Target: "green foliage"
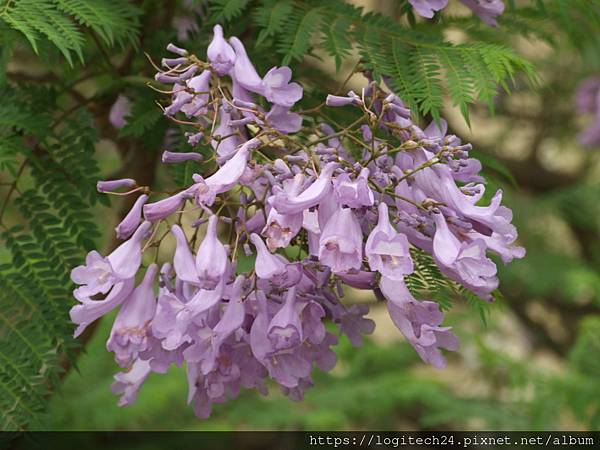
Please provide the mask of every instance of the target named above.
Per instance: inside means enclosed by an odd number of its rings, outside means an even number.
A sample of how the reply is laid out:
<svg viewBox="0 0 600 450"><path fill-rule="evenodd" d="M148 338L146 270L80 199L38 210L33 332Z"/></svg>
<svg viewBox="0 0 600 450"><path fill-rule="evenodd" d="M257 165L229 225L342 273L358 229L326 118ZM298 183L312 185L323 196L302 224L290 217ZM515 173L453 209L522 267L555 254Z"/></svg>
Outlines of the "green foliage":
<svg viewBox="0 0 600 450"><path fill-rule="evenodd" d="M212 3L211 7L212 17L213 21L218 22L224 20L228 21L240 16L248 3L248 0L217 0Z"/></svg>
<svg viewBox="0 0 600 450"><path fill-rule="evenodd" d="M5 430L21 429L34 420L43 408L50 388L56 384L62 371L61 364L77 346L72 337L73 328L68 316L72 287L69 275L72 268L79 264L85 251L94 247L94 239L99 234L88 208L98 200L94 187L98 174L94 154L94 145L97 140L91 118L82 111L75 118L64 116L51 123L51 113L56 110L56 95L52 90L27 87L20 89L12 87L0 93L6 101L0 107L0 141L10 143L11 156L19 165L19 171L13 171L14 183L23 186L23 178L28 178L27 189L19 192L12 205L20 218L18 226L3 225L2 237L11 258L0 267L0 359L0 390L1 427ZM9 204L3 203L3 213Z"/></svg>
<svg viewBox="0 0 600 450"><path fill-rule="evenodd" d="M85 41L84 31L79 26L86 27L101 38L104 43L109 46L116 44L135 43L137 33L139 9L131 3L118 0L4 0L0 6L0 22L21 33L27 40L37 54L40 41L46 40L52 43L63 55L72 66L74 55L83 63L84 57L83 52ZM2 32L0 27L0 36L6 39L6 33Z"/></svg>
<svg viewBox="0 0 600 450"><path fill-rule="evenodd" d="M292 0L285 0L283 1L273 1L265 2L254 10L254 21L262 28L257 38L257 45L261 44L263 40L276 34L282 32L289 15L293 9Z"/></svg>
<svg viewBox="0 0 600 450"><path fill-rule="evenodd" d="M422 27L411 28L389 17L376 13L364 13L362 9L339 0L329 1L326 6L321 2L307 0L290 2L262 2L255 10L253 20L258 30L257 44L262 44L272 37L285 65L311 54L318 49L322 49L333 58L339 71L342 60L348 57L353 49L358 49L365 68L372 70L376 79L383 78L414 111L439 120L444 97L447 93L453 104L459 107L465 119L469 121L468 106L477 101L486 102L491 109L499 86L508 91L518 75L522 75L534 85L538 83L536 72L530 63L511 49L498 43L481 41L456 44L446 40L441 33L442 28L426 30ZM235 17L241 13L247 2L235 2ZM227 19L224 13L219 16L219 20Z"/></svg>

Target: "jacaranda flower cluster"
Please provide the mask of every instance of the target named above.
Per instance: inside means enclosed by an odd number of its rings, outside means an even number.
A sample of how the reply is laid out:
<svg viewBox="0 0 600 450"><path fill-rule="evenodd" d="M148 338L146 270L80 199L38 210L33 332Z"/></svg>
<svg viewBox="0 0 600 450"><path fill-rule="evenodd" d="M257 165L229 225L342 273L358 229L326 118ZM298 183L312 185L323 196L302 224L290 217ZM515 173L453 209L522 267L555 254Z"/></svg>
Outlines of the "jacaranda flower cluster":
<svg viewBox="0 0 600 450"><path fill-rule="evenodd" d="M480 204L485 190L479 161L468 156L471 146L446 133L446 123L432 124L422 131L412 120L411 111L385 86L371 81L361 92L327 96L323 105L300 113L293 109L304 93L288 67L275 67L260 77L239 38L224 39L222 27L216 25L205 61L171 44L167 48L176 56L164 59L156 78L171 95L164 115L187 128L186 138L194 150L210 148L210 158L195 151L184 153L164 151L163 162L173 164L194 160L204 167L203 174L194 174L192 185L163 197L129 179L98 182L101 193L126 188L125 194L141 194L115 232L124 242L107 257L90 251L85 264L72 270L77 305L70 311L79 335L92 321L120 307L106 346L125 371L116 375L113 391L121 395L119 405L131 404L150 373L164 373L171 364L186 365L190 401L199 417L209 417L212 405L236 397L243 386L266 393L269 378L290 398L298 401L310 385L313 366L328 372L336 365L335 345L341 332L356 346L375 329L366 305L344 305L344 286L374 291L387 305L392 320L425 362L441 368L446 364L441 349L456 350L460 345L435 300L416 300L405 282L416 269L413 252L428 253L446 277L488 301L497 287L496 266L487 255L493 251L506 263L524 256L524 249L515 245L517 235L510 210L501 205L502 193L498 190L487 207ZM335 108L354 108L356 120L345 127L325 118ZM158 248L169 234L176 244L172 258L158 266ZM237 267L241 259L254 261L250 270ZM146 270L136 286L136 273ZM326 320L338 329L326 327Z"/></svg>

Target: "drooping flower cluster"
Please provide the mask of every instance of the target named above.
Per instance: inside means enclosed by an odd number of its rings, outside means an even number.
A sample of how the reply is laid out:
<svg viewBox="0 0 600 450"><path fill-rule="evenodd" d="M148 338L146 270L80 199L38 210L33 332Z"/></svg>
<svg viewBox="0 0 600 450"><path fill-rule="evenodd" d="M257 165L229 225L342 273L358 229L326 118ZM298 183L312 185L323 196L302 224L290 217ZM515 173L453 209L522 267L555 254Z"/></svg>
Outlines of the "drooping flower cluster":
<svg viewBox="0 0 600 450"><path fill-rule="evenodd" d="M579 113L591 116L591 121L585 130L579 134L579 141L583 147L594 147L600 145L600 76L593 76L584 80L580 85L577 91L576 98L576 106Z"/></svg>
<svg viewBox="0 0 600 450"><path fill-rule="evenodd" d="M336 335L324 326L328 320L357 347L374 328L366 305L344 305L344 286L375 291L385 298L391 318L424 361L441 368L446 363L440 349L457 350L459 343L450 328L442 326L444 317L437 302L416 300L405 283L416 269L412 251L429 253L444 275L487 300L498 285L495 265L487 254L494 251L506 263L525 254L515 243L517 236L509 209L501 205L502 193L497 191L488 206L479 205L485 190L478 160L469 157L470 145L447 133L445 123L432 124L422 131L412 120L411 113L397 96L372 81L359 94L328 95L324 106L314 109L314 118L325 117L325 110L338 107L356 108L361 118L337 131L324 120L309 129L302 129L303 116L291 110L303 95L303 87L292 81L289 67L274 67L261 78L238 38L225 39L220 25L215 27L206 62L171 44L167 47L177 57L164 59L155 80L171 86L171 101L164 111L168 118L189 128L186 139L193 148L210 148L211 157L203 159L198 152L164 152L164 162L201 161L203 174L194 174L192 184L159 200L149 198L155 194L130 179L98 182L100 192L130 189L124 194L143 193L115 231L125 242L105 258L94 251L72 272L78 304L70 311L79 335L91 322L120 306L107 346L126 371L116 375L113 391L121 395L120 406L132 403L149 373L164 373L171 364L186 364L190 401L199 417L209 417L212 405L235 397L242 387L266 392L268 378L278 384L286 395L298 401L310 384L314 365L324 371L334 368ZM142 267L144 250L160 247L166 235L171 235L176 244L173 256L161 265L150 263L137 287L134 276ZM241 256L256 259L251 270L237 268Z"/></svg>
<svg viewBox="0 0 600 450"><path fill-rule="evenodd" d="M491 26L496 26L497 24L496 18L504 12L505 6L503 0L460 0L463 4L469 8L487 24ZM420 16L427 18L432 18L436 12L444 9L448 4L448 0L409 0L409 2Z"/></svg>

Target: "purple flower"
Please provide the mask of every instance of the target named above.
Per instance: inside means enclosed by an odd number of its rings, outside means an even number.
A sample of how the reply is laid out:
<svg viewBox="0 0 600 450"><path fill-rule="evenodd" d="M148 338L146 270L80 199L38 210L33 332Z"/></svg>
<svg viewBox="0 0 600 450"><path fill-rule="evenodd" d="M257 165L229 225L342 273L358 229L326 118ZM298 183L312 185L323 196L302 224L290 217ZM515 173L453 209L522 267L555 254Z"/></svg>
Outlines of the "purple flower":
<svg viewBox="0 0 600 450"><path fill-rule="evenodd" d="M154 222L165 218L178 211L182 208L186 198L182 192L179 193L156 202L143 205L144 218L149 221Z"/></svg>
<svg viewBox="0 0 600 450"><path fill-rule="evenodd" d="M142 219L142 208L148 199L148 195L142 194L136 201L128 213L115 229L116 233L118 239L126 239L130 237L138 227Z"/></svg>
<svg viewBox="0 0 600 450"><path fill-rule="evenodd" d="M122 407L131 405L136 402L138 396L139 390L151 371L150 364L148 361L136 360L129 371L117 373L114 377L115 381L111 387L114 394L121 396L118 402L118 406Z"/></svg>
<svg viewBox="0 0 600 450"><path fill-rule="evenodd" d="M374 289L377 285L376 272L360 271L354 272L356 273L350 272L336 274L344 283L356 289L366 290L370 290Z"/></svg>
<svg viewBox="0 0 600 450"><path fill-rule="evenodd" d="M204 70L201 74L190 79L186 82L187 88L193 92L193 94L183 90L181 94L185 100L180 110L189 117L198 116L206 113L206 106L209 100L210 94L209 94L211 74L210 70ZM178 94L176 94L176 102L179 100ZM191 94L191 98L187 96Z"/></svg>
<svg viewBox="0 0 600 450"><path fill-rule="evenodd" d="M339 207L328 220L322 231L319 243L319 258L322 264L329 266L334 273L347 271L353 269L360 269L362 265L363 246L362 241L362 232L360 226L353 212L350 208L345 208Z"/></svg>
<svg viewBox="0 0 600 450"><path fill-rule="evenodd" d="M290 133L294 133L300 130L302 125L302 116L299 114L291 112L288 107L275 104L267 114L265 118L268 123L280 132L288 134Z"/></svg>
<svg viewBox="0 0 600 450"><path fill-rule="evenodd" d="M497 26L496 17L500 15L504 12L505 6L502 0L461 0L461 2L469 8L483 20L487 24L491 26Z"/></svg>
<svg viewBox="0 0 600 450"><path fill-rule="evenodd" d="M300 379L306 378L310 375L311 367L311 362L304 358L299 346L292 349L289 348L282 351L275 350L268 334L270 322L271 323L267 309L267 298L262 295L257 295L258 313L252 325L250 336L251 347L254 355L268 370L270 376L283 386L290 388L295 388L299 383Z"/></svg>
<svg viewBox="0 0 600 450"><path fill-rule="evenodd" d="M579 112L592 114L592 121L585 130L578 135L578 139L581 145L585 147L594 147L600 145L600 77L594 76L583 81L577 91L576 100L576 105Z"/></svg>
<svg viewBox="0 0 600 450"><path fill-rule="evenodd" d="M164 151L162 155L162 162L170 164L175 163L180 163L188 161L194 161L198 162L203 160L203 156L201 154L193 152L174 152Z"/></svg>
<svg viewBox="0 0 600 450"><path fill-rule="evenodd" d="M285 301L282 307L272 319L268 327L267 336L270 341L272 346L275 351L279 351L284 350L298 346L303 339L302 332L302 327L299 314L296 308L296 289L291 287L286 294Z"/></svg>
<svg viewBox="0 0 600 450"><path fill-rule="evenodd" d="M341 96L333 95L329 94L326 98L326 105L332 107L338 107L345 106L350 104L359 105L363 103L359 96L352 91L350 91L347 96Z"/></svg>
<svg viewBox="0 0 600 450"><path fill-rule="evenodd" d="M485 254L486 247L484 241L479 239L472 242L460 242L456 236L449 229L446 221L441 213L434 216L436 228L433 244L433 249L436 260L441 266L442 270L448 273L474 292L484 298L490 298L489 294L499 285L496 276L496 266Z"/></svg>
<svg viewBox="0 0 600 450"><path fill-rule="evenodd" d="M86 258L86 264L73 269L70 276L74 282L81 286L74 291L75 297L79 299L92 297L97 294L105 294L118 282L134 277L141 263L141 243L152 225L148 222L144 222L138 228L130 239L122 244L105 258L95 251L91 251Z"/></svg>
<svg viewBox="0 0 600 450"><path fill-rule="evenodd" d="M293 238L298 234L302 226L303 220L303 213L287 214L279 214L275 208L271 208L268 215L265 227L262 231L262 234L266 236L266 244L270 251L274 251L278 248L283 248L288 246Z"/></svg>
<svg viewBox="0 0 600 450"><path fill-rule="evenodd" d="M269 199L269 203L281 214L290 214L297 213L317 205L320 201L330 193L332 188L331 179L334 171L339 167L339 163L331 162L326 165L317 179L307 188L298 195L291 195L286 192L280 191Z"/></svg>
<svg viewBox="0 0 600 450"><path fill-rule="evenodd" d="M337 176L334 180L334 186L339 202L344 205L353 208L360 208L364 206L372 206L374 203L374 195L368 185L369 168L363 168L357 178L353 181L347 173L345 172Z"/></svg>
<svg viewBox="0 0 600 450"><path fill-rule="evenodd" d="M187 139L188 144L194 147L198 145L201 141L202 137L203 139L204 133L202 132L194 133L190 133L186 132L185 135Z"/></svg>
<svg viewBox="0 0 600 450"><path fill-rule="evenodd" d="M378 225L373 229L369 236L365 245L365 252L372 270L376 270L384 276L396 280L402 280L404 276L413 272L413 263L410 255L408 239L405 235L397 232L390 223L389 218L388 207L384 202L380 202L378 207L379 215Z"/></svg>
<svg viewBox="0 0 600 450"><path fill-rule="evenodd" d="M197 22L193 16L175 16L172 22L173 26L177 31L177 37L179 41L187 41L192 37L190 36L198 33L200 29Z"/></svg>
<svg viewBox="0 0 600 450"><path fill-rule="evenodd" d="M174 116L176 113L180 111L194 99L194 95L188 92L182 87L176 84L174 87L175 94L174 94L172 103L165 109L164 114L170 117ZM167 77L160 74L155 77L159 82L167 83L180 81L178 79L172 80L171 77Z"/></svg>
<svg viewBox="0 0 600 450"><path fill-rule="evenodd" d="M236 57L232 73L231 74L236 83L245 89L249 91L261 94L263 90L262 80L256 71L247 54L244 45L237 37L230 38L230 42L235 52Z"/></svg>
<svg viewBox="0 0 600 450"><path fill-rule="evenodd" d="M223 283L213 290L207 290L201 289L188 301L183 301L175 295L171 293L164 293L159 296L157 310L154 318L152 321L152 332L154 336L161 339L161 347L170 351L180 348L184 344L194 341L192 335L196 330L195 324L206 312L210 310L221 301L223 293Z"/></svg>
<svg viewBox="0 0 600 450"><path fill-rule="evenodd" d="M217 24L213 29L214 35L212 40L207 49L207 56L212 66L220 77L226 74L233 68L236 59L236 55L233 48L226 41L223 36L223 30L221 26Z"/></svg>
<svg viewBox="0 0 600 450"><path fill-rule="evenodd" d="M120 94L117 98L115 102L112 106L109 113L109 121L115 128L120 129L124 127L127 123L127 118L131 113L131 103L129 99L124 95Z"/></svg>
<svg viewBox="0 0 600 450"><path fill-rule="evenodd" d="M260 139L254 138L240 146L234 156L212 175L205 179L198 175L194 175L194 180L197 184L193 186L197 202L209 206L213 204L217 194L230 190L238 181L243 175L246 168L250 152L261 144Z"/></svg>
<svg viewBox="0 0 600 450"><path fill-rule="evenodd" d="M426 168L414 174L415 184L428 198L434 198L461 216L476 223L483 225L492 231L501 234L514 234L514 228L510 223L510 219L500 206L502 198L502 191L498 191L491 201L490 206L479 206L475 204L481 199L484 192L483 185L478 189L476 194L472 192L466 192L457 186L448 166L442 166L434 168Z"/></svg>
<svg viewBox="0 0 600 450"><path fill-rule="evenodd" d="M219 141L214 139L211 142L212 148L217 152L220 162L226 161L232 157L243 142L239 134L239 130L231 126L230 123L232 119L231 113L226 108L221 108L219 112L219 123L213 134L214 137L219 137Z"/></svg>
<svg viewBox="0 0 600 450"><path fill-rule="evenodd" d="M97 181L97 192L104 193L108 192L113 191L122 187L132 187L136 185L135 180L129 178L123 179L103 181Z"/></svg>
<svg viewBox="0 0 600 450"><path fill-rule="evenodd" d="M356 347L362 346L363 341L363 335L372 334L375 328L375 322L365 318L369 311L369 307L366 305L352 305L351 307L345 310L341 317L340 324L340 331L348 336L351 343Z"/></svg>
<svg viewBox="0 0 600 450"><path fill-rule="evenodd" d="M176 46L172 43L169 43L166 48L169 51L173 53L177 54L181 56L187 57L188 55L188 51L182 48L180 48Z"/></svg>
<svg viewBox="0 0 600 450"><path fill-rule="evenodd" d="M156 309L156 298L153 288L153 283L158 271L158 266L152 263L148 268L143 280L139 285L124 302L115 320L107 345L107 349L115 353L116 361L123 367L129 366L138 356L139 352L146 350L148 345L148 329Z"/></svg>
<svg viewBox="0 0 600 450"><path fill-rule="evenodd" d="M178 278L184 282L196 285L200 284L193 254L190 249L184 231L177 225L173 225L171 231L176 240L176 247L173 259L173 265Z"/></svg>
<svg viewBox="0 0 600 450"><path fill-rule="evenodd" d="M78 325L74 333L75 338L82 334L87 326L99 318L105 315L121 304L130 294L135 284L133 277L125 280L116 282L104 300L92 300L91 298L81 297L76 298L81 303L72 307L69 313L72 322Z"/></svg>
<svg viewBox="0 0 600 450"><path fill-rule="evenodd" d="M269 101L275 104L289 108L302 98L303 90L299 84L294 82L290 83L292 72L289 67L274 67L267 72L262 81L263 87L261 94Z"/></svg>
<svg viewBox="0 0 600 450"><path fill-rule="evenodd" d="M596 114L600 107L600 76L592 76L582 81L577 89L576 96L576 104L577 110L582 113Z"/></svg>
<svg viewBox="0 0 600 450"><path fill-rule="evenodd" d="M419 354L423 360L437 368L442 368L446 366L446 361L441 352L440 348L445 348L452 351L458 350L459 344L458 340L449 327L440 327L444 317L437 303L429 301L418 302L408 290L403 281L392 280L383 276L380 286L382 293L386 297L388 310L394 323Z"/></svg>
<svg viewBox="0 0 600 450"><path fill-rule="evenodd" d="M443 9L447 6L448 0L409 0L409 2L420 16L427 18L432 18L435 12Z"/></svg>
<svg viewBox="0 0 600 450"><path fill-rule="evenodd" d="M227 251L217 236L218 216L212 215L209 219L205 237L198 249L195 264L201 287L208 289L214 289L226 272L228 262Z"/></svg>
<svg viewBox="0 0 600 450"><path fill-rule="evenodd" d="M290 287L298 283L302 276L302 269L299 263L290 264L282 255L275 254L271 254L262 240L257 234L251 234L250 239L257 251L255 266L256 274L259 278L272 281L276 285L285 288Z"/></svg>
<svg viewBox="0 0 600 450"><path fill-rule="evenodd" d="M214 369L221 347L228 337L241 327L245 316L245 308L241 296L241 292L246 277L239 275L231 287L229 294L229 299L223 315L219 321L212 330L207 329L205 334L202 328L198 334L195 343L184 351L185 360L194 363L200 363L200 367L203 374L206 375Z"/></svg>

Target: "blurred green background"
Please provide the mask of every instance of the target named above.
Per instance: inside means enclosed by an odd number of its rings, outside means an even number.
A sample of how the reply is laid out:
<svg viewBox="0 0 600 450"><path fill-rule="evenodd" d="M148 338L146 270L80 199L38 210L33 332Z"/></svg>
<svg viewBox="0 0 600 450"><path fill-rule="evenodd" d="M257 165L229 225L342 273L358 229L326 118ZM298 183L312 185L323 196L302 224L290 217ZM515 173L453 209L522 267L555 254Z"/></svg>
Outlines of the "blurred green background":
<svg viewBox="0 0 600 450"><path fill-rule="evenodd" d="M598 430L600 426L600 307L600 149L582 149L575 138L590 119L576 115L572 99L580 80L600 69L596 54L587 59L574 55L573 46L559 36L554 47L535 39L513 38L509 32L501 38L512 43L537 65L543 80L538 92L517 84L514 95L499 94L493 116L485 106L473 108L470 128L450 104L444 110L452 131L471 143L483 162L490 192L501 187L506 193L505 203L513 209L521 244L527 248L527 257L506 267L499 263L503 300L491 306L458 299L446 318L462 341L461 351L449 355L449 368L439 371L425 366L389 320L385 308L369 294L354 292L348 300L369 303L377 329L361 348L354 348L343 338L337 351L340 364L329 374L316 373L313 387L300 404L290 401L273 386L268 397L244 391L237 400L215 407L211 420L199 421L186 403L187 385L184 369L173 368L165 375L153 374L142 389L137 403L129 408L118 408L109 388L119 368L105 348L113 317L105 317L59 388L52 396L48 410L32 427L41 430L305 430L309 429L498 430ZM157 154L165 131L160 112L150 122L155 106L144 86L130 88L141 100L133 107L146 112L146 123L119 136L105 123L95 155L103 175L111 174L132 161L123 155ZM296 71L301 80L334 87L357 62L350 57L337 74L331 58L306 58ZM96 206L95 217L105 233L100 240L109 248L111 231L118 218L119 202L112 202L112 207ZM173 34L163 30L147 35L142 48L157 56ZM248 45L261 70L278 62L276 56ZM39 75L32 59L15 59L8 68L16 73L23 70L33 76ZM363 6L393 15L395 1L361 1ZM191 47L203 48L209 36L208 28L191 35ZM115 96L111 94L100 99L97 110L106 112ZM160 168L156 183L168 184L172 174ZM107 80L80 86L86 96ZM365 80L354 76L349 86L359 90ZM465 30L473 36L489 32L479 27ZM136 67L150 68L141 56Z"/></svg>

